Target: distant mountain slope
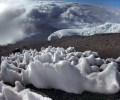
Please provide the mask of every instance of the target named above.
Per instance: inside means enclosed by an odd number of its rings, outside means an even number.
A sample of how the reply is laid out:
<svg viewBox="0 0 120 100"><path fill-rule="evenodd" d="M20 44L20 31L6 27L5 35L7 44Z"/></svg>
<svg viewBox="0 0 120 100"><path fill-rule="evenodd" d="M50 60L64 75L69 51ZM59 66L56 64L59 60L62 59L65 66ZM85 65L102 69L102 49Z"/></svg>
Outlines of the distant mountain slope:
<svg viewBox="0 0 120 100"><path fill-rule="evenodd" d="M24 39L26 37L28 37L27 40L46 39L52 33L60 29L70 29L68 28L74 29L78 28L79 29L91 27L103 24L107 22L114 23L120 23L120 10L111 8L93 5L84 4L78 3L62 2L48 1L40 1L38 2L28 2L21 4L0 4L1 7L3 7L5 8L0 11L0 45L2 45L10 43L14 43L17 41ZM7 39L8 41L5 40Z"/></svg>
<svg viewBox="0 0 120 100"><path fill-rule="evenodd" d="M51 40L64 37L67 36L77 35L86 36L90 36L95 34L106 33L120 33L120 24L105 23L105 24L98 26L89 28L81 29L65 29L57 31L51 34L48 38L48 40Z"/></svg>

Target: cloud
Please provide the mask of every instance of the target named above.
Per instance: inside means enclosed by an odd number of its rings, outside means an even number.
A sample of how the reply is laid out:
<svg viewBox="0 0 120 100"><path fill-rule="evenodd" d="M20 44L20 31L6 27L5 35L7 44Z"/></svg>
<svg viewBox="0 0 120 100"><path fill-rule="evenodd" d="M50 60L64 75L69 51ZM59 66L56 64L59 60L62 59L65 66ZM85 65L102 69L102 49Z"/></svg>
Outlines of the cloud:
<svg viewBox="0 0 120 100"><path fill-rule="evenodd" d="M46 1L44 0L0 0L0 3L14 3L23 2L36 1ZM50 0L45 0L48 1L52 1Z"/></svg>
<svg viewBox="0 0 120 100"><path fill-rule="evenodd" d="M0 2L19 2L28 1L30 0L0 0Z"/></svg>
<svg viewBox="0 0 120 100"><path fill-rule="evenodd" d="M54 30L50 29L47 31L46 26L45 28L43 24L46 23L47 17L49 13L45 13L41 11L41 13L37 10L39 9L35 9L36 6L34 6L38 4L36 3L29 3L29 6L27 3L23 3L13 4L14 3L18 3L14 0L8 0L5 2L1 2L4 0L1 0L0 7L1 7L0 12L0 45L5 45L10 43L14 43L32 35L39 33L40 35L39 39L42 38L46 37L44 36L49 36L53 31ZM26 1L20 0L17 1L24 2L29 1L31 0L24 0ZM9 3L11 4L6 4ZM44 17L44 21L43 19ZM46 31L44 31L45 29ZM42 37L41 35L42 33Z"/></svg>
<svg viewBox="0 0 120 100"><path fill-rule="evenodd" d="M1 3L0 5L2 5L1 9L0 10L0 45L5 45L10 43L14 43L25 38L25 37L29 37L31 34L32 33L28 34L24 34L28 32L25 31L28 30L29 27L31 31L32 30L33 30L34 27L31 23L27 23L25 22L27 14L29 11L28 12L25 8L18 6L12 5L12 8L11 5L8 5L4 3ZM9 0L6 2L10 2L9 3L15 0Z"/></svg>
<svg viewBox="0 0 120 100"><path fill-rule="evenodd" d="M21 40L27 36L29 37L33 33L37 36L31 37L31 40L36 40L36 38L40 40L41 39L47 39L48 36L59 29L70 28L79 28L90 27L94 25L98 25L102 23L100 22L120 22L120 20L118 16L120 15L120 12L117 11L113 12L104 10L98 7L95 8L94 6L92 7L81 5L76 6L76 4L67 3L59 2L60 3L52 2L38 2L30 3L32 2L26 3L25 2L30 1L32 0L5 0L7 1L0 0L2 2L0 5L0 45L6 44L10 43L14 43L20 40ZM83 8L86 10L81 12L81 8ZM91 13L94 16L90 16ZM83 14L85 17L82 18ZM19 2L23 2L24 3L19 3ZM101 15L103 15L102 19L101 16ZM109 20L108 18L107 16L109 16ZM91 10L88 9L91 8ZM9 3L11 4L6 4ZM42 0L38 0L40 1Z"/></svg>

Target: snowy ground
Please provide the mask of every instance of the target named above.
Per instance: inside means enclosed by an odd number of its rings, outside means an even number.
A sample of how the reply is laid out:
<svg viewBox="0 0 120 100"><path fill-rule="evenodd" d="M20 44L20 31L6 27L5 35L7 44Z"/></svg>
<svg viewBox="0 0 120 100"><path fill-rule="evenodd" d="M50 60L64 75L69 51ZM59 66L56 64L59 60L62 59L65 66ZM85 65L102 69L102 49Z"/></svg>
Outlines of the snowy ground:
<svg viewBox="0 0 120 100"><path fill-rule="evenodd" d="M31 92L28 90L24 90L24 88L21 84L25 86L28 84L32 84L37 88L44 88L49 89L51 88L58 89L71 93L80 94L84 91L97 92L97 93L108 94L112 94L118 92L120 88L120 82L119 78L120 78L118 63L120 62L120 56L116 59L106 59L106 60L99 57L97 52L86 51L84 52L78 52L73 48L75 47L70 47L65 50L64 48L58 47L57 48L49 46L48 48L41 48L41 51L38 52L38 51L30 49L31 50L25 50L21 53L12 54L7 57L2 57L1 60L1 79L3 82L7 82L12 84L14 85L15 83L15 89L10 89L12 88L5 86L2 82L1 85L1 94L0 99L5 100L1 98L12 98L12 99L17 98L20 100L25 96L28 100L32 100L31 97L35 98L34 100L39 100L41 99L36 99L39 97L44 98L41 96ZM4 90L4 87L8 87L6 88ZM50 100L49 98L46 99Z"/></svg>
<svg viewBox="0 0 120 100"><path fill-rule="evenodd" d="M12 3L12 5L11 7L11 3L5 4L7 3L0 3L0 8L1 6L0 13L0 45L5 45L10 43L14 43L16 42L24 39L28 41L29 40L31 41L36 40L47 39L48 36L52 33L58 30L63 29L81 29L103 24L107 22L114 23L120 23L120 17L119 19L120 14L120 10L111 8L93 5L65 2L42 1L38 2L32 2L16 3Z"/></svg>

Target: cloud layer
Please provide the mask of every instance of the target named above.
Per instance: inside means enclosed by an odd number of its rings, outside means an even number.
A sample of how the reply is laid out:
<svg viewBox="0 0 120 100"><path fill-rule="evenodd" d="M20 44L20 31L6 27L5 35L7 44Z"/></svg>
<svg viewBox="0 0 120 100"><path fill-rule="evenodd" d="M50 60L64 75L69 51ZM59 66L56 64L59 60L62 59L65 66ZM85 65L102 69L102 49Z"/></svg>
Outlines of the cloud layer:
<svg viewBox="0 0 120 100"><path fill-rule="evenodd" d="M28 2L21 0L17 1L17 3L15 3L15 0L8 0L5 2L0 4L1 9L0 10L0 45L5 45L10 43L14 43L27 37L31 37L29 36L34 35L33 37L29 38L26 39L29 40L36 40L47 39L48 36L52 33L60 29L76 28L80 29L98 25L103 24L106 22L119 23L120 21L119 17L120 15L120 11L118 10L108 8L99 6L95 6L83 4L75 3L70 3L50 1ZM2 2L4 0L0 1ZM21 3L18 2L21 1Z"/></svg>

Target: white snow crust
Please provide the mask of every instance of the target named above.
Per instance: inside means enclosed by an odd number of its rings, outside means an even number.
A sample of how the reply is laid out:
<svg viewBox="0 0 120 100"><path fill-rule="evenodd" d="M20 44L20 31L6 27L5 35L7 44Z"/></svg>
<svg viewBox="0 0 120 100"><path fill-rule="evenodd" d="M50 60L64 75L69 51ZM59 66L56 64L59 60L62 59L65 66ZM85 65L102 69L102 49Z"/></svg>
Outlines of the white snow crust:
<svg viewBox="0 0 120 100"><path fill-rule="evenodd" d="M120 60L118 56L118 59L104 59L100 58L97 52L88 51L82 52L77 52L74 47L70 47L66 49L65 49L61 47L54 47L50 46L47 48L42 47L40 51L29 49L31 50L25 50L24 49L22 53L11 54L7 57L2 57L1 60L1 68L0 66L1 72L1 79L3 82L7 82L12 84L16 84L16 81L18 81L25 86L28 84L32 84L33 85L37 88L42 88L49 89L51 88L58 89L71 93L80 94L84 91L96 92L106 94L112 94L118 92L120 89L120 74L118 70L118 66L117 62L119 62ZM22 86L21 85L15 90L20 91ZM16 95L20 95L19 93Z"/></svg>
<svg viewBox="0 0 120 100"><path fill-rule="evenodd" d="M60 38L67 36L77 35L86 36L92 36L90 35L105 33L105 34L112 33L120 33L120 24L112 23L105 23L105 24L94 27L81 29L65 29L57 31L51 34L48 38L48 40L52 40Z"/></svg>

